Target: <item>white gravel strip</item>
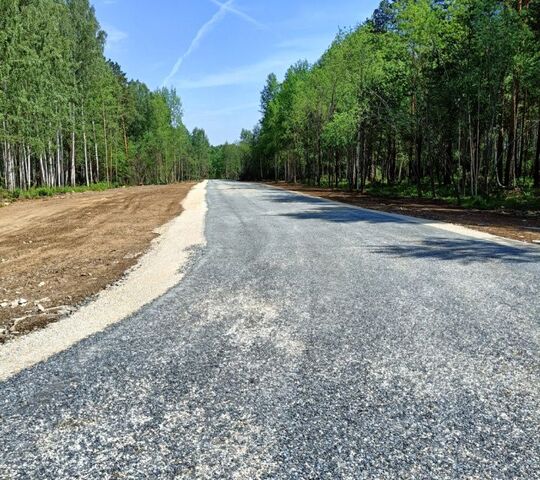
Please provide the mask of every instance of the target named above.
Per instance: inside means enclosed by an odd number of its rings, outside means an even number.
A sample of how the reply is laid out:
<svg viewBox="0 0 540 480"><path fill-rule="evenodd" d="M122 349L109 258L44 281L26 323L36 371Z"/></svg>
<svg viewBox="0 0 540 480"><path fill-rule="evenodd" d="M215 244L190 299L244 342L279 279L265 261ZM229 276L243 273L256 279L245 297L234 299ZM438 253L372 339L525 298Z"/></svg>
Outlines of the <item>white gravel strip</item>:
<svg viewBox="0 0 540 480"><path fill-rule="evenodd" d="M128 273L122 282L101 292L95 300L70 316L55 323L42 330L34 332L0 346L0 381L8 378L23 370L43 361L95 333L99 332L139 310L140 308L161 296L178 283L184 275L181 270L186 263L193 247L205 245L204 230L206 211L206 181L194 186L182 203L184 210L181 214L157 230L161 235L154 240L150 249Z"/></svg>
<svg viewBox="0 0 540 480"><path fill-rule="evenodd" d="M480 240L490 241L505 246L519 246L534 247L538 245L522 241L498 236L490 233L474 229L457 224L447 222L424 219L421 217L415 217L402 214L366 208L351 204L313 195L299 191L289 190L283 187L266 184L265 185L271 188L289 192L306 197L317 199L339 205L343 207L352 208L391 218L401 219L406 220L410 223L414 223L445 231L462 235Z"/></svg>

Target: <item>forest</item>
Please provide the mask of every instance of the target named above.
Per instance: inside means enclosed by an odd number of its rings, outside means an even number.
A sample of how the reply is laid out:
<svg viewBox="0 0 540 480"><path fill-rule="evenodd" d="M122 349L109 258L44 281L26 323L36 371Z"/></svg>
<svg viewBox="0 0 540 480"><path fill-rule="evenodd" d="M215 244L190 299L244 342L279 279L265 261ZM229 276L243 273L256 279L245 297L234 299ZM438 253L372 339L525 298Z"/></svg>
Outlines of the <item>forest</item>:
<svg viewBox="0 0 540 480"><path fill-rule="evenodd" d="M164 183L205 178L288 181L365 191L378 186L397 187L414 195L484 198L514 192L537 197L540 186L540 2L523 0L383 0L370 18L356 27L341 31L320 59L312 65L302 59L289 68L282 82L271 73L261 94L261 121L252 131L243 130L239 142L212 147L203 128L188 131L182 121L182 102L174 89L151 90L142 82L128 79L118 64L104 57L105 33L100 27L89 0L0 0L0 187L15 193L33 188L52 189L62 187Z"/></svg>
<svg viewBox="0 0 540 480"><path fill-rule="evenodd" d="M204 178L210 175L210 145L204 130L196 128L190 133L182 122L182 103L174 89L150 90L144 83L127 79L119 65L104 57L105 34L101 29L89 0L0 0L0 187L13 192L39 187L44 191L61 187L88 186L101 183L108 185L163 183Z"/></svg>
<svg viewBox="0 0 540 480"><path fill-rule="evenodd" d="M321 58L313 66L302 60L289 68L282 83L271 73L261 96L262 120L252 133L252 152L241 174L247 179L270 179L346 188L361 191L373 186L400 186L416 195L462 197L489 197L511 191L534 195L540 184L540 2L523 0L384 0L370 18L355 28L342 31Z"/></svg>

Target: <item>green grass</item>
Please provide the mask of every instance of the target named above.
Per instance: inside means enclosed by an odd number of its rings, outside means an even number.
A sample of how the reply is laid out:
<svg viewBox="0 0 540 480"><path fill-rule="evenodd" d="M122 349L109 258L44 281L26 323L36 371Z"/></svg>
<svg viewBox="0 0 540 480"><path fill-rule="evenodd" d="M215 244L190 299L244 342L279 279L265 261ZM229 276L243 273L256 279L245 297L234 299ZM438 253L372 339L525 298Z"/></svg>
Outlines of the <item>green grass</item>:
<svg viewBox="0 0 540 480"><path fill-rule="evenodd" d="M422 185L422 199L441 201L450 205L458 205L464 208L488 210L504 209L526 211L540 211L540 192L534 190L531 183L526 183L514 190L505 190L501 189L488 196L461 196L460 201L456 199L455 190L451 187L437 186L434 197L428 182ZM373 183L366 186L365 193L374 197L389 198L418 198L416 185L405 183L397 185L390 185L379 183ZM347 190L349 185L345 182L339 184L339 189ZM321 186L331 187L323 180Z"/></svg>
<svg viewBox="0 0 540 480"><path fill-rule="evenodd" d="M531 192L507 192L495 196L487 197L467 197L462 200L461 205L466 208L489 209L493 210L502 209L528 211L540 211L540 197ZM453 198L453 203L457 203Z"/></svg>
<svg viewBox="0 0 540 480"><path fill-rule="evenodd" d="M102 191L116 187L118 186L105 183L96 183L89 186L63 187L37 187L26 190L16 189L13 191L9 191L4 189L0 189L0 202L5 201L9 202L20 199L32 199L44 197L49 197L57 195L72 193L76 193L88 191Z"/></svg>

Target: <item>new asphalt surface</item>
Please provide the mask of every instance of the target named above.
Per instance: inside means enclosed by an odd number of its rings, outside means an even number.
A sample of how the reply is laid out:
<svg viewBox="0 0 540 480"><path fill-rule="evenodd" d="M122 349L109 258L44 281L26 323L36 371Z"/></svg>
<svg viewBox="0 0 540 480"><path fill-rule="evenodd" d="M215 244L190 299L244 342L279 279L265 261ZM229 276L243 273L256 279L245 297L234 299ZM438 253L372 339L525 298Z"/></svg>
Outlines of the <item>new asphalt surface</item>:
<svg viewBox="0 0 540 480"><path fill-rule="evenodd" d="M540 478L539 387L540 249L473 239L399 217L366 211L259 185L210 181L207 194L206 247L195 252L186 277L167 294L120 323L15 376L0 385L0 479L147 478L298 478L353 479Z"/></svg>

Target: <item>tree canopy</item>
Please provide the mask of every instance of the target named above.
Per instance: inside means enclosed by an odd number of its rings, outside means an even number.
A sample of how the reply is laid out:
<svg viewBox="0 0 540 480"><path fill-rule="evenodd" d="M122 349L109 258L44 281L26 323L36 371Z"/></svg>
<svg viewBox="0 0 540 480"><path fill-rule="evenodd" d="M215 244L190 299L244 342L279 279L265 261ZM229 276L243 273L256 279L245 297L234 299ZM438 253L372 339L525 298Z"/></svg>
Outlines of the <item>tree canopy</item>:
<svg viewBox="0 0 540 480"><path fill-rule="evenodd" d="M209 155L201 141L208 143L205 132L197 129L191 135L182 122L182 103L174 89L151 90L142 82L127 79L120 66L104 57L105 33L101 29L89 0L0 0L0 185L10 190L42 186L52 187L100 182L123 184L161 183L206 177L208 173Z"/></svg>
<svg viewBox="0 0 540 480"><path fill-rule="evenodd" d="M174 89L151 90L142 82L127 79L120 66L104 57L105 33L101 29L89 0L0 0L0 185L10 190L42 186L51 187L102 182L125 184L160 183L207 177L286 180L347 187L361 191L368 185L411 185L419 195L448 191L457 197L486 195L518 188L540 187L540 3L526 0L383 0L370 18L355 28L340 31L325 53L313 65L301 60L290 67L282 81L270 73L261 94L261 122L251 131L243 131L238 142L211 148L206 132L198 127L189 133L182 120L182 102Z"/></svg>
<svg viewBox="0 0 540 480"><path fill-rule="evenodd" d="M344 183L352 189L363 190L368 183L408 183L415 186L418 194L448 190L458 197L484 195L500 190L540 184L540 8L538 2L522 0L383 0L371 18L355 28L340 32L333 43L314 65L298 62L290 68L281 83L271 74L261 96L262 120L253 133L253 150L243 172L245 178L286 180L338 186Z"/></svg>

